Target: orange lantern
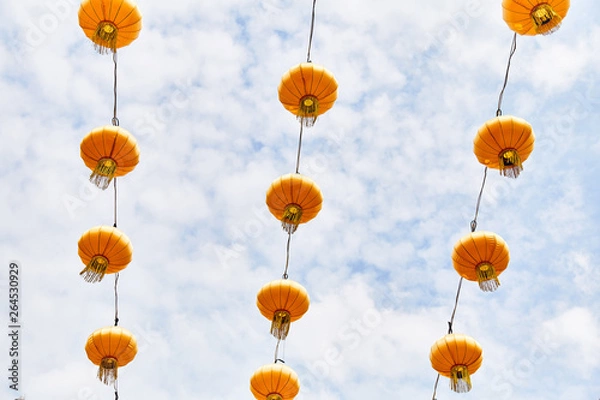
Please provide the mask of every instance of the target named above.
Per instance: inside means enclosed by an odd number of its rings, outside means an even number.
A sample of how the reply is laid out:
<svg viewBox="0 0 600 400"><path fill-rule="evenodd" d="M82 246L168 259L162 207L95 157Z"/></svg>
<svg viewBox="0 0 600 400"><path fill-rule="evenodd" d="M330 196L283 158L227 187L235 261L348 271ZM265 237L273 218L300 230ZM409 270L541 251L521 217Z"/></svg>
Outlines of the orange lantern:
<svg viewBox="0 0 600 400"><path fill-rule="evenodd" d="M80 273L86 281L94 283L102 280L105 274L110 274L118 272L127 267L132 259L132 246L128 237L122 232L116 228L105 226L99 226L89 230L82 235L78 243L78 253L82 261L86 266Z"/></svg>
<svg viewBox="0 0 600 400"><path fill-rule="evenodd" d="M474 374L479 368L483 360L482 349L480 345L472 338L463 334L448 334L434 343L430 352L430 359L432 367L441 375L450 378L450 385L452 390L456 392L463 393L470 391L471 385L470 375Z"/></svg>
<svg viewBox="0 0 600 400"><path fill-rule="evenodd" d="M100 54L104 54L110 51L114 53L117 49L128 45L135 40L138 36L142 26L141 21L142 17L137 7L129 0L84 0L81 4L78 14L79 24L88 38L93 41L96 49Z"/></svg>
<svg viewBox="0 0 600 400"><path fill-rule="evenodd" d="M308 222L315 217L321 209L323 198L322 194L316 183L309 178L297 173L284 175L274 181L269 188L266 195L266 203L270 211L276 218L282 222L282 226L285 231L289 233L294 233L299 224Z"/></svg>
<svg viewBox="0 0 600 400"><path fill-rule="evenodd" d="M308 294L305 288L298 283L287 279L283 279L270 282L262 287L257 296L257 306L263 316L272 321L271 332L278 339L285 340L289 332L291 322L297 321L307 312L310 302Z"/></svg>
<svg viewBox="0 0 600 400"><path fill-rule="evenodd" d="M85 136L80 145L80 154L86 166L93 171L90 177L90 181L103 190L107 188L114 177L123 176L134 170L139 161L139 150L135 138L126 130L117 126L107 125L93 130Z"/></svg>
<svg viewBox="0 0 600 400"><path fill-rule="evenodd" d="M503 0L503 17L509 28L519 34L524 35L551 34L559 28L562 21L566 16L570 6L570 0Z"/></svg>
<svg viewBox="0 0 600 400"><path fill-rule="evenodd" d="M500 284L498 277L507 267L510 259L508 247L503 239L498 235L492 232L478 231L463 237L456 244L453 250L452 257L453 265L456 271L464 278L471 281L478 281L481 290L490 292L496 290Z"/></svg>
<svg viewBox="0 0 600 400"><path fill-rule="evenodd" d="M533 150L535 138L531 125L523 119L512 116L500 116L487 121L478 131L474 140L474 152L479 162L487 167L499 170L502 175L513 178L517 178L523 169L522 164L529 156Z"/></svg>
<svg viewBox="0 0 600 400"><path fill-rule="evenodd" d="M250 381L250 389L256 400L292 400L299 392L300 387L297 374L290 368L282 364L269 364L258 369L253 375Z"/></svg>
<svg viewBox="0 0 600 400"><path fill-rule="evenodd" d="M286 109L296 116L303 125L308 127L313 126L318 116L329 110L333 105L337 97L337 91L338 85L332 73L323 67L308 62L297 65L284 74L278 88L279 100Z"/></svg>
<svg viewBox="0 0 600 400"><path fill-rule="evenodd" d="M89 335L85 348L88 357L94 364L99 366L98 377L104 384L112 384L118 377L118 368L126 365L134 359L137 353L137 343L135 337L127 330L120 327L113 326L99 329Z"/></svg>

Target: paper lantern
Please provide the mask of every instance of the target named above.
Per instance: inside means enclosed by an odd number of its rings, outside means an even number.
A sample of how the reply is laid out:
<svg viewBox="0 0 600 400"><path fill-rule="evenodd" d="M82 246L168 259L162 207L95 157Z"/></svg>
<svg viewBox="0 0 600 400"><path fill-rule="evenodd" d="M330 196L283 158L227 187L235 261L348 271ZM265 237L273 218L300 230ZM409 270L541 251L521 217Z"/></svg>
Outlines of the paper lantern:
<svg viewBox="0 0 600 400"><path fill-rule="evenodd" d="M96 49L99 53L104 54L110 51L114 53L117 49L128 45L135 40L138 36L142 26L141 21L141 15L137 7L130 0L84 0L81 4L78 14L79 24L88 38L93 41Z"/></svg>
<svg viewBox="0 0 600 400"><path fill-rule="evenodd" d="M502 175L513 178L517 178L523 169L522 163L527 159L533 150L535 138L531 125L523 119L512 116L499 116L487 121L478 131L474 139L474 152L479 162L487 167L499 170Z"/></svg>
<svg viewBox="0 0 600 400"><path fill-rule="evenodd" d="M308 222L315 217L321 209L323 198L322 193L314 181L307 177L297 173L284 175L274 181L269 188L266 195L266 203L270 211L276 218L282 222L282 226L285 231L289 233L294 233L299 224Z"/></svg>
<svg viewBox="0 0 600 400"><path fill-rule="evenodd" d="M461 393L468 392L472 387L470 376L478 370L483 360L482 347L472 338L463 334L448 334L434 343L430 352L430 359L432 367L441 375L450 378L450 386L453 391Z"/></svg>
<svg viewBox="0 0 600 400"><path fill-rule="evenodd" d="M570 6L570 0L503 0L503 17L510 29L521 35L526 35L551 34L559 28L562 21L566 16Z"/></svg>
<svg viewBox="0 0 600 400"><path fill-rule="evenodd" d="M87 282L98 282L102 280L105 274L110 274L118 272L126 268L132 259L132 246L128 237L122 232L116 228L107 226L99 226L89 230L82 235L78 243L78 253L82 261L86 266L80 273Z"/></svg>
<svg viewBox="0 0 600 400"><path fill-rule="evenodd" d="M308 127L313 126L318 116L329 110L333 105L337 97L337 91L338 85L332 73L323 67L310 63L302 63L294 67L284 74L278 88L279 100L286 109L296 116L303 125Z"/></svg>
<svg viewBox="0 0 600 400"><path fill-rule="evenodd" d="M90 177L90 181L103 190L107 188L114 177L123 176L134 170L139 161L139 150L135 138L126 130L117 126L107 125L93 130L85 136L80 145L80 154L86 166L93 171Z"/></svg>
<svg viewBox="0 0 600 400"><path fill-rule="evenodd" d="M132 361L135 357L137 353L137 343L135 337L127 330L120 327L111 326L109 327L98 329L89 336L85 348L88 357L94 364L99 366L98 377L104 384L112 384L118 377L118 368L123 367Z"/></svg>
<svg viewBox="0 0 600 400"><path fill-rule="evenodd" d="M508 246L500 236L492 232L478 231L465 236L458 241L454 247L452 255L453 266L458 273L467 280L478 282L480 287L483 291L495 291L500 284L498 277L507 267L510 259Z"/></svg>
<svg viewBox="0 0 600 400"><path fill-rule="evenodd" d="M292 400L299 392L300 387L297 374L290 368L282 364L269 364L258 369L251 378L250 383L250 389L256 400Z"/></svg>
<svg viewBox="0 0 600 400"><path fill-rule="evenodd" d="M298 283L287 279L271 281L262 287L257 296L257 306L263 316L272 321L271 332L278 339L285 340L289 332L291 322L297 321L307 312L310 302L308 294L305 288Z"/></svg>

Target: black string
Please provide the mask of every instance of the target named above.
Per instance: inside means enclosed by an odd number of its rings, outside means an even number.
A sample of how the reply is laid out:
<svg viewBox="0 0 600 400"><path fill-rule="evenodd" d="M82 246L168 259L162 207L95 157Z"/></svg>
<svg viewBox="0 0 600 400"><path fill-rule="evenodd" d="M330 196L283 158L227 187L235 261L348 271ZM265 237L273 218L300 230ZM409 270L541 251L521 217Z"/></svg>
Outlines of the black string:
<svg viewBox="0 0 600 400"><path fill-rule="evenodd" d="M496 116L501 116L502 112L501 107L504 94L508 81L511 62L513 56L516 50L516 32L513 37L502 89L499 95L498 105L496 113ZM486 182L487 174L487 167L485 167L482 182L478 196L476 206L474 218L470 223L471 232L475 232L477 225L477 221L483 193ZM458 305L463 281L464 277L460 277L458 285L454 305L450 320L448 322L448 334L452 334L454 326L453 326ZM432 400L436 400L437 390L440 378L440 374L438 374L434 385Z"/></svg>
<svg viewBox="0 0 600 400"><path fill-rule="evenodd" d="M509 74L511 63L512 58L516 50L516 42L517 34L515 33L512 40L511 47L507 64L503 86L499 96L498 107L496 112L496 116L502 116L502 111L501 109L504 92L506 88L508 82Z"/></svg>
<svg viewBox="0 0 600 400"><path fill-rule="evenodd" d="M114 196L114 222L113 226L117 229L118 211L118 197L117 182L117 178L113 178Z"/></svg>
<svg viewBox="0 0 600 400"><path fill-rule="evenodd" d="M475 231L477 227L477 220L479 212L482 196L486 182L487 174L488 167L484 167L484 172L481 186L476 205L475 215L473 220L472 220L470 224L471 232L475 232Z"/></svg>
<svg viewBox="0 0 600 400"><path fill-rule="evenodd" d="M119 319L118 314L118 286L119 274L118 271L115 275L114 287L115 303L115 311L114 326L118 326Z"/></svg>
<svg viewBox="0 0 600 400"><path fill-rule="evenodd" d="M290 247L292 232L288 233L288 237L286 249L286 259L284 271L282 278L284 279L288 279L289 257L290 259Z"/></svg>
<svg viewBox="0 0 600 400"><path fill-rule="evenodd" d="M460 295L462 286L463 279L462 276L459 280L459 282L456 294L454 307L451 316L450 320L448 323L448 334L452 334L453 332L453 325L458 305Z"/></svg>
<svg viewBox="0 0 600 400"><path fill-rule="evenodd" d="M117 55L116 50L113 54L114 72L114 81L113 90L114 98L113 115L112 122L113 126L119 126L119 120L117 117Z"/></svg>
<svg viewBox="0 0 600 400"><path fill-rule="evenodd" d="M118 80L118 62L117 51L113 52L114 74L113 94L114 96L113 115L112 122L113 126L119 126L119 120L117 116L117 110L118 88L117 84ZM115 307L114 327L118 326L119 321L118 298L118 285L119 275L118 271L115 275L114 285ZM114 178L114 222L113 226L117 229L118 221L118 201L117 178ZM115 400L119 400L118 387L118 381L114 380Z"/></svg>
<svg viewBox="0 0 600 400"><path fill-rule="evenodd" d="M453 334L453 326L456 313L459 301L462 286L463 278L461 277L458 284L453 310L451 316L450 321L448 321L448 334ZM434 389L432 397L432 400L436 400L437 389L439 384L440 374L438 374L434 385Z"/></svg>
<svg viewBox="0 0 600 400"><path fill-rule="evenodd" d="M297 155L295 172L298 173L299 173L300 158L301 152L302 143L303 135L303 125L304 124L300 123L300 129L298 146Z"/></svg>
<svg viewBox="0 0 600 400"><path fill-rule="evenodd" d="M311 52L312 44L314 29L315 22L316 6L316 0L313 0L312 11L311 24L310 29L308 46L307 55L307 62L311 62Z"/></svg>
<svg viewBox="0 0 600 400"><path fill-rule="evenodd" d="M440 374L438 374L434 385L434 390L432 398L432 400L437 400L436 398L438 383L439 385Z"/></svg>

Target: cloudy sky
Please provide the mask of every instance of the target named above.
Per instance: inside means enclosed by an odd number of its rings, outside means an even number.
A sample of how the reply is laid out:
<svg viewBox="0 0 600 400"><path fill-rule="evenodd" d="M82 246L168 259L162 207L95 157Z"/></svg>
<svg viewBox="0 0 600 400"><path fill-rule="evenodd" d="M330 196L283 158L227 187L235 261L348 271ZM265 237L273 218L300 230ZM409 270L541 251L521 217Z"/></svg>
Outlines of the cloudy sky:
<svg viewBox="0 0 600 400"><path fill-rule="evenodd" d="M325 196L322 212L293 235L289 277L307 287L312 307L292 328L283 352L287 364L299 374L302 387L297 399L431 399L435 377L427 356L432 343L446 333L458 282L450 257L454 242L468 233L484 169L472 153L472 140L479 126L494 116L513 34L502 20L501 0L417 1L318 1L312 60L334 72L339 84L338 102L305 133L300 171L317 182ZM282 276L287 237L264 204L265 191L277 176L293 172L299 125L277 100L277 86L284 71L305 60L312 1L281 0L163 1L138 0L144 26L138 41L119 51L119 123L137 138L142 156L138 168L119 182L119 226L133 241L134 260L119 278L120 324L138 337L139 355L119 372L120 399L250 399L249 378L259 366L272 362L276 342L254 303L259 287ZM537 135L536 147L519 178L511 181L490 170L481 205L478 229L494 231L507 241L512 259L496 293L483 293L473 282L464 283L454 330L474 337L484 347L484 364L472 378L473 390L461 396L450 391L447 379L440 380L438 399L584 400L600 398L600 272L595 262L600 256L599 124L600 88L600 5L592 0L575 1L560 30L551 36L519 37L502 111L528 120ZM113 222L113 190L100 191L86 182L89 173L79 156L79 143L87 132L112 120L112 59L98 54L77 24L78 0L23 0L0 2L0 136L1 284L5 308L9 261L16 260L21 265L22 331L22 392L27 399L104 400L115 398L111 388L100 383L82 348L90 332L113 322L113 276L96 285L83 282L76 241L88 228ZM9 368L8 336L0 341L2 370ZM2 376L3 399L16 398Z"/></svg>

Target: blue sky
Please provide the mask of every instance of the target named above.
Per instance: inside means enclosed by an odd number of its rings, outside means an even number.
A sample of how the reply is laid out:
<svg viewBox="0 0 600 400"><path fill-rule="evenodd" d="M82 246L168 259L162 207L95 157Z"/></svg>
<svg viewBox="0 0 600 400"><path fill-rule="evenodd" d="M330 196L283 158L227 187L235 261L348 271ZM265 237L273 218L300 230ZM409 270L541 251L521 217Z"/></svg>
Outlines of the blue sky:
<svg viewBox="0 0 600 400"><path fill-rule="evenodd" d="M312 61L332 70L339 82L338 102L305 133L300 171L317 182L325 196L322 212L293 235L289 276L307 288L312 307L292 328L284 348L285 361L300 375L301 391L296 399L430 398L436 375L427 359L431 345L446 332L458 281L450 259L453 243L468 233L483 172L471 149L477 128L494 116L513 34L502 20L501 0L406 2L318 2ZM250 399L249 378L258 367L272 361L275 341L254 303L257 291L282 275L287 237L264 204L265 191L276 177L293 171L299 125L277 100L278 81L289 68L305 60L311 2L280 0L206 2L139 0L144 28L135 43L119 51L119 122L137 138L141 153L139 167L119 182L119 226L133 242L134 260L119 278L120 325L131 330L139 341L139 356L119 373L120 399ZM536 133L536 146L519 179L509 180L490 170L481 205L478 229L499 233L509 245L512 259L496 293L482 293L474 282L464 282L454 330L473 336L484 348L484 361L468 394L456 395L442 378L437 399L588 399L600 397L600 273L593 262L600 256L600 193L598 187L600 76L600 26L596 20L600 6L591 0L574 1L561 29L548 37L519 37L503 105L504 114L526 118ZM0 3L1 148L0 251L4 266L0 283L5 294L8 262L16 259L22 266L22 380L26 399L113 399L112 390L95 379L96 369L86 358L83 346L90 332L113 322L112 278L92 286L81 279L76 240L87 230L100 224L112 224L112 191L100 192L86 182L89 174L78 154L82 136L112 118L112 59L97 54L77 24L77 0L20 1ZM3 385L4 398L13 394Z"/></svg>

